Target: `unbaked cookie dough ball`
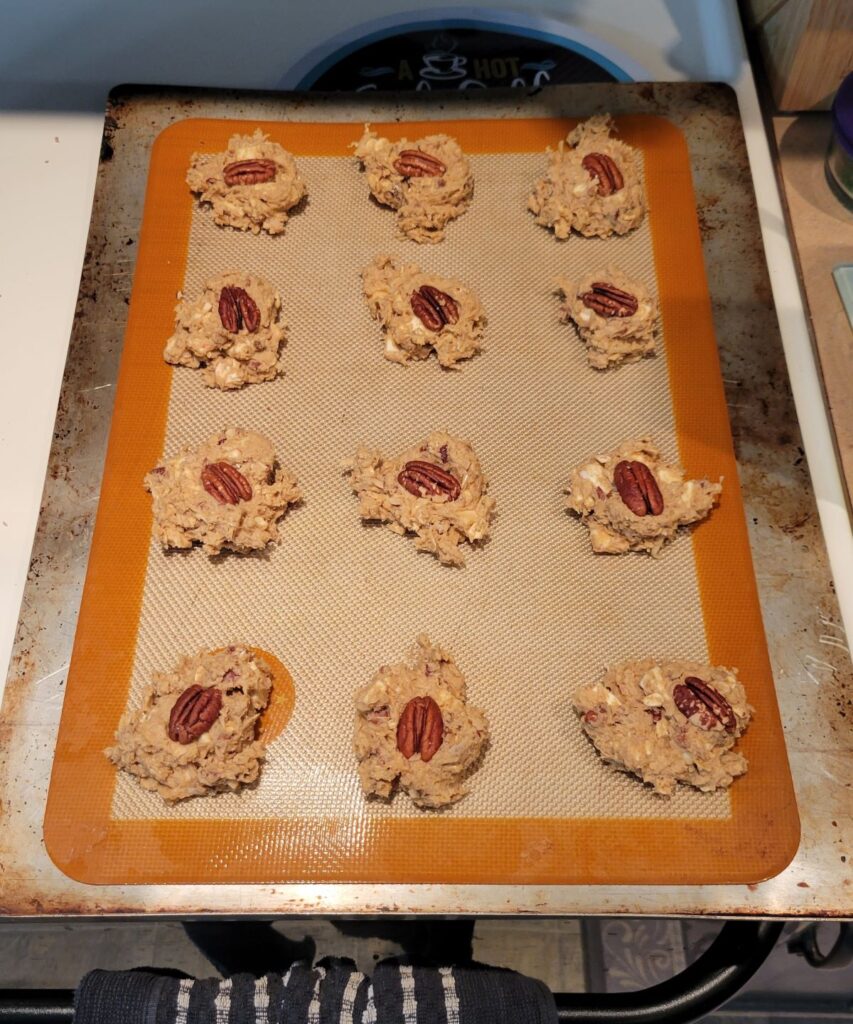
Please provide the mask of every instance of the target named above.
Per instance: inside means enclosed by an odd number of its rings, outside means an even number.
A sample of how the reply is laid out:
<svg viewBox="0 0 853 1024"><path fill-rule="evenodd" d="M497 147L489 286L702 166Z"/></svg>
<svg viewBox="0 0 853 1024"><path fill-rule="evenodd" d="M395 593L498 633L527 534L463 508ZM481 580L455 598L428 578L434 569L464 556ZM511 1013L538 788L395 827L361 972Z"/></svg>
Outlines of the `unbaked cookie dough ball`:
<svg viewBox="0 0 853 1024"><path fill-rule="evenodd" d="M457 802L469 791L465 781L480 759L489 741L489 727L484 712L466 703L466 682L450 654L422 635L418 637L418 648L414 664L401 663L382 667L371 682L355 694L356 715L354 745L362 788L366 796L390 799L397 786L406 793L415 805L422 808L441 808Z"/></svg>
<svg viewBox="0 0 853 1024"><path fill-rule="evenodd" d="M397 211L398 225L403 235L418 243L436 243L443 240L447 223L466 211L473 195L473 179L468 160L455 140L446 135L436 134L411 142L405 139L395 143L380 137L366 125L362 138L354 144L355 156L366 173L370 192L378 202Z"/></svg>
<svg viewBox="0 0 853 1024"><path fill-rule="evenodd" d="M735 670L689 661L657 661L650 658L612 666L600 682L580 688L574 695L574 704L584 730L604 760L615 769L636 775L661 795L672 795L678 782L709 792L727 787L748 769L746 759L732 748L748 726L753 711Z"/></svg>
<svg viewBox="0 0 853 1024"><path fill-rule="evenodd" d="M280 322L281 297L273 286L262 277L238 271L228 271L206 280L199 296L192 300L182 297L176 308L175 332L166 343L163 357L167 363L193 368L201 368L201 379L206 386L226 390L239 389L245 385L274 379L280 371L279 351L285 336L285 325Z"/></svg>
<svg viewBox="0 0 853 1024"><path fill-rule="evenodd" d="M278 465L272 442L257 432L227 427L198 446L187 445L150 471L145 478L145 487L153 497L153 534L164 548L189 548L200 542L207 554L217 554L224 549L245 552L263 549L278 538L279 521L289 506L302 500L295 475Z"/></svg>
<svg viewBox="0 0 853 1024"><path fill-rule="evenodd" d="M581 516L589 531L591 546L596 553L621 553L629 551L646 551L655 556L659 555L665 544L674 539L679 528L703 519L710 513L722 489L721 484L703 480L686 480L684 470L676 464L664 462L658 447L648 438L626 440L609 454L591 456L572 470L568 487L568 508Z"/></svg>
<svg viewBox="0 0 853 1024"><path fill-rule="evenodd" d="M353 490L359 498L359 512L362 519L382 521L397 534L415 533L415 549L433 553L443 564L457 566L466 564L460 547L463 541L474 543L488 537L495 502L488 494L488 483L473 448L466 442L443 432L434 432L422 443L393 458L386 458L377 450L361 446L345 467Z"/></svg>
<svg viewBox="0 0 853 1024"><path fill-rule="evenodd" d="M597 369L603 369L639 359L654 353L659 326L657 305L642 282L628 277L614 265L587 274L578 281L562 278L557 279L558 289L564 300L559 308L562 322L574 322L586 346L589 365Z"/></svg>
<svg viewBox="0 0 853 1024"><path fill-rule="evenodd" d="M293 156L277 143L269 141L265 134L258 130L252 135L232 135L225 153L193 153L186 179L191 191L198 194L200 202L211 206L215 223L258 234L262 229L273 236L284 232L289 213L306 195L305 185L298 172Z"/></svg>
<svg viewBox="0 0 853 1024"><path fill-rule="evenodd" d="M374 318L381 322L385 333L385 358L400 363L426 359L434 351L441 366L450 367L477 354L480 350L486 315L481 303L474 293L457 280L423 272L414 264L396 264L389 256L380 256L362 272L365 299Z"/></svg>
<svg viewBox="0 0 853 1024"><path fill-rule="evenodd" d="M156 793L169 803L195 796L235 790L258 779L265 744L256 738L258 721L270 698L273 674L266 662L245 646L237 645L215 651L206 651L182 658L172 672L154 672L153 682L144 693L141 706L124 714L117 729L115 745L104 752L117 767L137 777L142 788Z"/></svg>
<svg viewBox="0 0 853 1024"><path fill-rule="evenodd" d="M548 151L548 169L545 177L538 181L527 203L538 224L551 229L558 238L567 238L573 230L584 236L605 238L614 234L623 235L637 227L644 217L645 201L641 180L641 161L639 151L613 138L614 126L610 114L593 116L578 125L554 151Z"/></svg>

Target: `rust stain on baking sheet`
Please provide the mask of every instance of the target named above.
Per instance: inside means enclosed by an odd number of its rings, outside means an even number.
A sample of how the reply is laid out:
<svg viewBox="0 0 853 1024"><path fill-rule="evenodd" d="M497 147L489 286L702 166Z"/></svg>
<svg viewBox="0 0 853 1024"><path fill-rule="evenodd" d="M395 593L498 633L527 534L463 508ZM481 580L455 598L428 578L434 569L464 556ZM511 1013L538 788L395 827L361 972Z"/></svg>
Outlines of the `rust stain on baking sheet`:
<svg viewBox="0 0 853 1024"><path fill-rule="evenodd" d="M726 213L725 209L716 214L714 208L720 203L720 196L713 195L698 196L698 205L697 214L701 233L704 240L717 229L720 224L725 221Z"/></svg>
<svg viewBox="0 0 853 1024"><path fill-rule="evenodd" d="M760 506L760 514L765 525L771 529L787 534L791 540L813 542L819 535L819 524L813 502L803 486L806 473L801 463L799 467L792 464L787 467L778 467L773 473L756 466L750 466L742 470L742 479L751 492L754 506Z"/></svg>

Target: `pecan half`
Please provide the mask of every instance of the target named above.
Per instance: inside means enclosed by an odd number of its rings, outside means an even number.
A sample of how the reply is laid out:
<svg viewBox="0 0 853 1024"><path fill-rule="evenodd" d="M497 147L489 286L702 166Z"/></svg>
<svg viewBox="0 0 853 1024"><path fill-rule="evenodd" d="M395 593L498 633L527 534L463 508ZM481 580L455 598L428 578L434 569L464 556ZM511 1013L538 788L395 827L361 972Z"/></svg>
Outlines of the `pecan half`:
<svg viewBox="0 0 853 1024"><path fill-rule="evenodd" d="M248 333L256 333L260 326L261 316L257 305L245 289L234 286L226 286L221 291L218 306L219 317L223 327L231 333L237 333L244 327Z"/></svg>
<svg viewBox="0 0 853 1024"><path fill-rule="evenodd" d="M433 496L444 496L450 501L456 500L461 492L461 484L452 474L430 462L415 460L406 463L397 478L399 484L416 497Z"/></svg>
<svg viewBox="0 0 853 1024"><path fill-rule="evenodd" d="M707 731L721 725L729 733L736 731L737 721L733 709L726 699L710 685L696 677L690 676L685 678L683 683L676 685L673 691L673 699L677 707L686 718L695 720L697 726Z"/></svg>
<svg viewBox="0 0 853 1024"><path fill-rule="evenodd" d="M453 297L433 286L424 284L412 294L410 300L412 310L428 330L438 332L447 324L456 324L459 319L459 311L458 304Z"/></svg>
<svg viewBox="0 0 853 1024"><path fill-rule="evenodd" d="M636 297L606 282L594 282L591 286L591 290L579 296L583 304L603 317L626 317L635 314L638 308L638 301Z"/></svg>
<svg viewBox="0 0 853 1024"><path fill-rule="evenodd" d="M663 497L653 474L646 464L638 461L629 461L623 460L617 464L614 470L614 484L624 504L638 517L649 515L660 515L664 508Z"/></svg>
<svg viewBox="0 0 853 1024"><path fill-rule="evenodd" d="M443 719L439 706L432 697L415 697L407 703L398 722L396 737L397 749L408 759L419 753L423 763L429 762L441 746L443 741Z"/></svg>
<svg viewBox="0 0 853 1024"><path fill-rule="evenodd" d="M403 177L439 177L445 173L446 167L440 160L420 150L403 150L393 162L394 169Z"/></svg>
<svg viewBox="0 0 853 1024"><path fill-rule="evenodd" d="M624 188L624 179L616 163L609 155L594 152L586 155L582 161L582 166L590 176L598 179L598 195L603 196L608 196Z"/></svg>
<svg viewBox="0 0 853 1024"><path fill-rule="evenodd" d="M205 490L220 504L236 504L240 501L251 499L253 492L251 485L247 478L228 462L206 463L201 472L201 481Z"/></svg>
<svg viewBox="0 0 853 1024"><path fill-rule="evenodd" d="M257 184L271 181L275 178L277 167L272 159L259 158L236 161L225 165L223 172L225 182L228 186Z"/></svg>
<svg viewBox="0 0 853 1024"><path fill-rule="evenodd" d="M210 729L218 717L222 706L222 692L214 686L204 688L195 683L183 692L173 706L168 723L168 735L170 739L184 745L194 741Z"/></svg>

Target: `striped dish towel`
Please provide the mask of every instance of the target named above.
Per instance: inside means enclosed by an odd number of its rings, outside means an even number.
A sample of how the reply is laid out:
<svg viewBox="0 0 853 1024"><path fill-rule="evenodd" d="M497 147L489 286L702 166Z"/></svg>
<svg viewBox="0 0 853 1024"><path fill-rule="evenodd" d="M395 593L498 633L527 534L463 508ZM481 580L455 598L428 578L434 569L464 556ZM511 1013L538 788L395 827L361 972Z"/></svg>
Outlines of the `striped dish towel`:
<svg viewBox="0 0 853 1024"><path fill-rule="evenodd" d="M395 959L379 963L371 978L357 971L351 961L324 959L314 967L296 963L283 975L270 973L258 979L245 973L221 980L171 977L145 970L117 972L94 970L84 977L75 995L75 1024L556 1024L557 1015L553 997L544 983L504 969L473 965L439 968L414 966Z"/></svg>

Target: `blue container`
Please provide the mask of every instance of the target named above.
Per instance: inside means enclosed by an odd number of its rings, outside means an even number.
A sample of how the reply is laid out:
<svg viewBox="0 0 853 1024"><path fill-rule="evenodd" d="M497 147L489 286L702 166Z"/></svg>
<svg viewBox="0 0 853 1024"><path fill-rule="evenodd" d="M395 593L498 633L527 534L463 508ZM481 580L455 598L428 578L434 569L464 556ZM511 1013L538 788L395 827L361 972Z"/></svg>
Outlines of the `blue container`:
<svg viewBox="0 0 853 1024"><path fill-rule="evenodd" d="M827 174L839 195L849 208L853 209L853 71L844 79L837 93L832 107L833 127L833 134L826 160Z"/></svg>

